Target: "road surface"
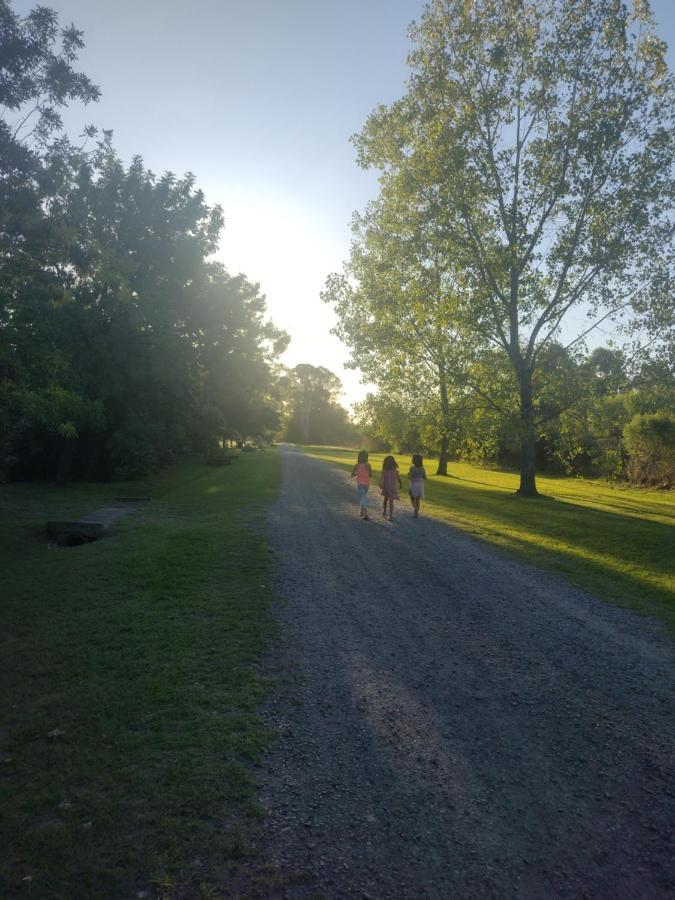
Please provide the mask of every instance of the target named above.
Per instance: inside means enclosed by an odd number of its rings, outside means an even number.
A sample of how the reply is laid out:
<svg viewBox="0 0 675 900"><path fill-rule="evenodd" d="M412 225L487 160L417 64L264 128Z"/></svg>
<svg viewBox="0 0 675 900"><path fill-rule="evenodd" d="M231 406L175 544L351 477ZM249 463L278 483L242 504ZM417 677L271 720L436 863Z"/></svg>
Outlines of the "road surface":
<svg viewBox="0 0 675 900"><path fill-rule="evenodd" d="M371 522L359 521L355 487L343 471L284 446L282 491L270 518L269 537L279 559L281 647L277 661L284 686L265 711L280 736L259 772L260 796L268 811L260 853L273 874L263 892L265 896L349 898L582 898L617 900L675 897L675 777L673 695L675 660L672 642L650 621L590 597L550 574L516 561L430 517L413 520L409 506L402 501L391 524L378 515L379 492L372 488Z"/></svg>

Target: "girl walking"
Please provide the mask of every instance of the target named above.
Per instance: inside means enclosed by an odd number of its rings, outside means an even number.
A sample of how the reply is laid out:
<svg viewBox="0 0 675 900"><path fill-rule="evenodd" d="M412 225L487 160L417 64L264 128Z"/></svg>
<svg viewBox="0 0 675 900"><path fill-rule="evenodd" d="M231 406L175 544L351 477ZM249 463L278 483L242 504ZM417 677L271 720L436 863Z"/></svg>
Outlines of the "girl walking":
<svg viewBox="0 0 675 900"><path fill-rule="evenodd" d="M352 470L351 477L356 479L360 508L360 518L366 520L370 519L367 512L367 496L372 473L371 467L368 461L368 452L363 450L358 453L357 461Z"/></svg>
<svg viewBox="0 0 675 900"><path fill-rule="evenodd" d="M424 482L427 476L423 464L423 456L415 453L412 457L412 465L408 473L409 483L409 487L408 491L413 509L413 517L418 519L419 515L420 501L424 496Z"/></svg>
<svg viewBox="0 0 675 900"><path fill-rule="evenodd" d="M384 458L381 478L380 483L381 492L384 497L382 515L392 521L393 519L393 506L394 500L399 499L398 488L402 488L402 482L398 470L398 466L393 456L389 455ZM389 512L387 516L387 508L389 508Z"/></svg>

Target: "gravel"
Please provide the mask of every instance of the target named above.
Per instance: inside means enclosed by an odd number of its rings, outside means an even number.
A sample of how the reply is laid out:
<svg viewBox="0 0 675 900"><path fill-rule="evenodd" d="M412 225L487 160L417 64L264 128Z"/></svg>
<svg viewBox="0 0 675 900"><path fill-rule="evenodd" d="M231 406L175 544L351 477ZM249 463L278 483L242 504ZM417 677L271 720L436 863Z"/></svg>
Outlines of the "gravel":
<svg viewBox="0 0 675 900"><path fill-rule="evenodd" d="M276 663L283 684L264 712L280 735L257 774L261 799L268 812L260 849L268 875L262 895L283 897L374 898L658 898L675 897L675 784L673 696L675 657L672 643L652 621L595 599L550 574L523 564L431 518L413 519L408 504L401 502L391 523L379 517L377 490L371 488L371 522L360 522L354 486L343 471L284 446L282 492L269 520L269 539L278 556L281 638Z"/></svg>

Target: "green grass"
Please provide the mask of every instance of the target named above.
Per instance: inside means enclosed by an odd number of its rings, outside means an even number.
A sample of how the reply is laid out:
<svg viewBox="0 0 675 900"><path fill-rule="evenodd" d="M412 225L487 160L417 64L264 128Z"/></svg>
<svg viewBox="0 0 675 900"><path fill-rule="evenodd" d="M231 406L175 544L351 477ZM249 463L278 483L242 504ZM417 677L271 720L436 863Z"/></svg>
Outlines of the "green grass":
<svg viewBox="0 0 675 900"><path fill-rule="evenodd" d="M632 488L597 480L538 477L538 488L545 496L540 499L525 499L514 496L519 480L517 474L458 463L449 464L450 478L434 476L435 460L426 464L428 476L423 512L554 571L603 598L659 618L675 634L675 506L672 494ZM347 469L356 461L356 451L316 446L304 448L306 452ZM381 468L383 454L370 454L376 480ZM403 476L410 465L409 457L400 455L397 459Z"/></svg>
<svg viewBox="0 0 675 900"><path fill-rule="evenodd" d="M0 896L84 898L135 897L140 890L161 897L210 896L227 882L227 866L248 852L248 831L259 815L249 768L269 739L255 712L266 686L256 669L273 626L268 615L271 558L259 528L265 504L275 498L281 476L277 452L245 454L230 468L209 468L197 462L182 464L146 484L82 485L61 489L36 485L11 485L0 488L0 558L3 564L0 627L3 720L0 756L3 861L0 865ZM111 537L74 549L48 549L44 526L47 519L64 519L91 512L114 496L151 494L151 504L117 523Z"/></svg>

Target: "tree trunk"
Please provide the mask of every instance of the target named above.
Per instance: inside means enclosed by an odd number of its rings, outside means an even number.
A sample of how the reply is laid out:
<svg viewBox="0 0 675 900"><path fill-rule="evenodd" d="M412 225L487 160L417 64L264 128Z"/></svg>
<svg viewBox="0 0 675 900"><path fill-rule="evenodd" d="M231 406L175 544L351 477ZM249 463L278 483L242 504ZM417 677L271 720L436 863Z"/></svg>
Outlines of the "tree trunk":
<svg viewBox="0 0 675 900"><path fill-rule="evenodd" d="M56 477L56 483L60 486L64 485L69 481L71 473L75 446L75 438L64 438L64 439L58 463Z"/></svg>
<svg viewBox="0 0 675 900"><path fill-rule="evenodd" d="M447 466L448 446L449 442L447 434L443 434L441 438L440 451L436 475L446 476L448 475Z"/></svg>
<svg viewBox="0 0 675 900"><path fill-rule="evenodd" d="M442 421L442 429L439 460L436 475L447 476L448 474L447 468L448 456L449 438L447 432L449 408L446 378L444 366L440 364L439 369L439 381Z"/></svg>
<svg viewBox="0 0 675 900"><path fill-rule="evenodd" d="M305 445L310 443L310 428L311 406L309 397L306 397L301 407L300 428L302 437L302 441Z"/></svg>
<svg viewBox="0 0 675 900"><path fill-rule="evenodd" d="M520 485L517 492L519 496L530 497L540 496L536 488L535 467L536 434L534 410L532 399L532 371L523 367L519 370L520 391L521 445L520 472Z"/></svg>

